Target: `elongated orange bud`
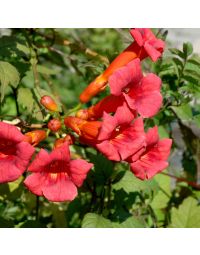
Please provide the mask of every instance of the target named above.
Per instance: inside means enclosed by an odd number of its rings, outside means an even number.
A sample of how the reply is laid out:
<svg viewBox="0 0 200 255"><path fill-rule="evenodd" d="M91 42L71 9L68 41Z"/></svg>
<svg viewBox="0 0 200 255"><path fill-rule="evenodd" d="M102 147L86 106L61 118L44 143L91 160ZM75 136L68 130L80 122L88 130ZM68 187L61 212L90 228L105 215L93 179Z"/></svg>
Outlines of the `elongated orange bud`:
<svg viewBox="0 0 200 255"><path fill-rule="evenodd" d="M59 119L53 119L49 121L48 124L48 128L53 132L57 132L61 127L61 123Z"/></svg>
<svg viewBox="0 0 200 255"><path fill-rule="evenodd" d="M146 28L132 28L130 32L135 41L129 46L119 55L115 59L103 73L103 74L99 76L91 83L88 86L80 95L80 101L84 103L88 102L92 97L96 95L105 88L107 82L110 75L111 75L119 68L127 64L136 58L138 58L141 60L149 56L154 63L162 55L165 45L164 41L156 37L150 29Z"/></svg>
<svg viewBox="0 0 200 255"><path fill-rule="evenodd" d="M56 103L52 98L52 97L46 95L41 98L40 102L46 109L54 112L58 111L58 107Z"/></svg>
<svg viewBox="0 0 200 255"><path fill-rule="evenodd" d="M141 53L141 47L138 46L137 43L133 42L130 46L125 49L122 53L117 56L105 71L86 87L86 89L81 93L80 97L80 101L84 103L88 102L90 99L99 93L103 90L104 90L108 81L109 76L113 74L113 72L117 70L119 68L125 65L134 59L138 57L141 59L145 58L144 57Z"/></svg>
<svg viewBox="0 0 200 255"><path fill-rule="evenodd" d="M43 140L46 139L46 132L43 130L35 130L33 131L32 131L25 133L26 139L25 137L25 141L33 145L34 146L35 146Z"/></svg>
<svg viewBox="0 0 200 255"><path fill-rule="evenodd" d="M70 116L69 116L65 118L64 121L65 126L70 128L74 131L79 135L81 135L80 127L84 124L86 123L86 121L82 119L76 117Z"/></svg>
<svg viewBox="0 0 200 255"><path fill-rule="evenodd" d="M99 132L99 130L101 126L102 122L98 121L88 121L80 119L76 117L70 116L69 116L65 118L64 122L66 126L71 128L74 131L80 136L86 139L95 139L97 136Z"/></svg>
<svg viewBox="0 0 200 255"><path fill-rule="evenodd" d="M99 133L100 127L101 129L102 122L98 121L88 121L80 127L81 132L81 136L82 138L91 140L96 139Z"/></svg>

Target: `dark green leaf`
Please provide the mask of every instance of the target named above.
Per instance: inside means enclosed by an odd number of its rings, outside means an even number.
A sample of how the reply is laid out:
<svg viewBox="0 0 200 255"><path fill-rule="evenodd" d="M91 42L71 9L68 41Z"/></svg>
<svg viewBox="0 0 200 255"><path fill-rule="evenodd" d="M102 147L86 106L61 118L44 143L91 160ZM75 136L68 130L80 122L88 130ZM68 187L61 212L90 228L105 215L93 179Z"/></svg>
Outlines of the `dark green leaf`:
<svg viewBox="0 0 200 255"><path fill-rule="evenodd" d="M186 57L187 57L192 54L193 50L193 47L191 43L189 42L185 43L183 45L183 51Z"/></svg>

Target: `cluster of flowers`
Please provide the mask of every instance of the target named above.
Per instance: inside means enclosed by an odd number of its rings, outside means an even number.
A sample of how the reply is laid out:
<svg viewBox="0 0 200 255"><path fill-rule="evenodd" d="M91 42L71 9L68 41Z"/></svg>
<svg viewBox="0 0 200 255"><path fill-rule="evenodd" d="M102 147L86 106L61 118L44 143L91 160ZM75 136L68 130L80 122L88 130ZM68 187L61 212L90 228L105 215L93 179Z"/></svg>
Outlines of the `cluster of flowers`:
<svg viewBox="0 0 200 255"><path fill-rule="evenodd" d="M88 102L91 98L105 89L108 82L110 89L110 95L106 97L94 105L87 109L82 109L77 112L75 116L69 116L65 117L64 122L65 126L78 134L79 141L95 148L105 155L109 160L116 161L125 161L130 163L131 171L139 178L143 180L151 178L157 173L165 169L168 165L167 159L169 155L172 142L171 139L159 139L158 130L157 126L151 128L145 133L144 129L143 118L148 118L154 116L159 110L162 104L162 95L160 94L161 82L159 77L151 73L145 76L142 73L140 61L149 56L154 62L160 57L164 48L164 42L156 38L150 29L131 29L130 31L135 41L117 57L104 72L93 81L80 95L80 101L84 103ZM30 162L35 151L35 147L40 142L46 138L46 131L42 130L35 130L24 134L15 126L4 122L0 122L0 183L14 181L20 177L27 169L30 174L25 178L24 183L27 188L33 193L39 196L43 196L52 201L72 201L77 195L77 187L80 187L83 183L93 165L82 159L71 159L69 147L74 142L74 138L69 134L62 138L56 140L53 151L49 153L42 148L30 164ZM50 96L45 96L41 98L41 104L47 109L54 112L58 110L55 102ZM48 124L48 129L56 133L61 127L61 123L59 119L51 119Z"/></svg>

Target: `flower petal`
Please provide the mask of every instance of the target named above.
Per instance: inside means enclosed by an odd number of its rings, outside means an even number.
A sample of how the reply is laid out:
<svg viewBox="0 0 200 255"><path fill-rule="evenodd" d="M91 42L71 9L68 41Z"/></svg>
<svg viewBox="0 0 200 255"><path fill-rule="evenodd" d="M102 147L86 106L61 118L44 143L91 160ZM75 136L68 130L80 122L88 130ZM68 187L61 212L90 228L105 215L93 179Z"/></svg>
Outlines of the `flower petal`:
<svg viewBox="0 0 200 255"><path fill-rule="evenodd" d="M27 177L26 178L24 182L25 186L34 194L40 196L44 195L42 191L45 183L46 177L47 179L47 174L41 173L33 173L31 174Z"/></svg>
<svg viewBox="0 0 200 255"><path fill-rule="evenodd" d="M135 114L131 111L126 102L124 102L123 105L122 105L118 107L116 112L114 116L115 120L116 118L117 125L119 125L130 124L133 120L135 116Z"/></svg>
<svg viewBox="0 0 200 255"><path fill-rule="evenodd" d="M58 173L60 174L55 174L55 178L50 175L52 174L49 174L49 175L45 182L45 186L43 188L43 195L50 201L56 202L71 201L78 195L77 189L74 183L63 173Z"/></svg>
<svg viewBox="0 0 200 255"><path fill-rule="evenodd" d="M143 77L139 58L136 58L136 59L132 61L125 66L118 69L109 77L109 84L111 92L111 94L117 96L121 95L122 91L126 88L127 88L130 83L138 83L142 78Z"/></svg>
<svg viewBox="0 0 200 255"><path fill-rule="evenodd" d="M162 96L160 92L161 81L159 77L153 74L150 74L143 78L142 83L139 85L133 86L128 94L123 94L126 101L131 109L135 109L140 113L142 117L151 117L155 115L159 110L162 104Z"/></svg>
<svg viewBox="0 0 200 255"><path fill-rule="evenodd" d="M103 117L103 121L99 134L97 138L99 141L104 140L105 140L109 139L113 131L117 126L118 124L117 119L104 112Z"/></svg>
<svg viewBox="0 0 200 255"><path fill-rule="evenodd" d="M0 183L9 182L17 180L21 175L22 173L21 169L18 168L15 164L15 156L7 156L9 157L0 160Z"/></svg>
<svg viewBox="0 0 200 255"><path fill-rule="evenodd" d="M140 47L143 46L143 42L144 44L143 39L141 32L137 29L134 28L130 30L130 33L131 35Z"/></svg>
<svg viewBox="0 0 200 255"><path fill-rule="evenodd" d="M22 141L24 137L24 135L19 131L17 127L3 122L0 122L0 135L1 139L3 139L13 141L13 143L17 143Z"/></svg>
<svg viewBox="0 0 200 255"><path fill-rule="evenodd" d="M153 162L145 159L143 160L139 160L130 164L131 168L131 170L134 174L137 177L142 180L149 179L150 179L155 175L163 170L168 167L168 162L164 161L155 161Z"/></svg>
<svg viewBox="0 0 200 255"><path fill-rule="evenodd" d="M157 126L152 127L154 128L149 128L146 134L146 138L147 146L153 146L158 143L159 139L158 128Z"/></svg>
<svg viewBox="0 0 200 255"><path fill-rule="evenodd" d="M149 43L147 41L144 45L144 48L149 56L152 60L153 62L157 61L157 59L163 54L154 47Z"/></svg>
<svg viewBox="0 0 200 255"><path fill-rule="evenodd" d="M29 171L34 172L38 172L45 171L46 166L50 163L51 160L49 155L47 151L43 149L42 148L36 156L34 160L30 165L28 168Z"/></svg>
<svg viewBox="0 0 200 255"><path fill-rule="evenodd" d="M79 187L83 184L83 182L85 179L89 171L93 166L93 164L86 161L82 159L78 159L76 160L71 160L70 163L70 167L71 179L74 184Z"/></svg>
<svg viewBox="0 0 200 255"><path fill-rule="evenodd" d="M101 151L109 160L119 161L121 160L120 156L116 147L111 143L107 140L105 141L104 141L96 145L96 146L100 152Z"/></svg>
<svg viewBox="0 0 200 255"><path fill-rule="evenodd" d="M18 143L16 147L17 148L16 155L16 165L20 170L22 174L26 169L33 154L35 150L35 148L28 143L26 142L20 142L22 143Z"/></svg>

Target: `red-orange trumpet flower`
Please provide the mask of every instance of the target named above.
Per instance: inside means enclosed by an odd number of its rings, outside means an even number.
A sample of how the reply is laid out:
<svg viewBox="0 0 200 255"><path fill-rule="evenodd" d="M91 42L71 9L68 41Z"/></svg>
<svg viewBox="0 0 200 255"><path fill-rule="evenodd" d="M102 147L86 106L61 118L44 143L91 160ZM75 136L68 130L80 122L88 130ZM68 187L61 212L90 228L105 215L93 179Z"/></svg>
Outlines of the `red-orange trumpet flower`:
<svg viewBox="0 0 200 255"><path fill-rule="evenodd" d="M149 56L153 60L151 61L156 61L161 55L164 49L165 43L161 39L157 39L150 29L145 29L142 28L138 29L131 29L131 34L135 41L125 49L122 53L117 56L104 72L100 75L92 82L91 82L81 94L80 97L80 101L84 103L88 102L89 100L100 92L105 89L108 79L118 68L122 67L134 59L139 57L140 61Z"/></svg>

